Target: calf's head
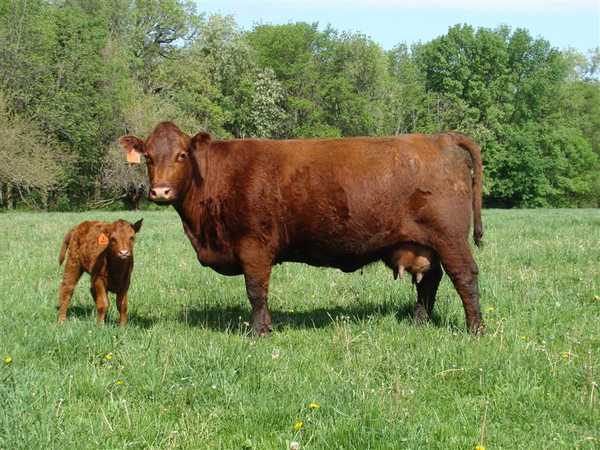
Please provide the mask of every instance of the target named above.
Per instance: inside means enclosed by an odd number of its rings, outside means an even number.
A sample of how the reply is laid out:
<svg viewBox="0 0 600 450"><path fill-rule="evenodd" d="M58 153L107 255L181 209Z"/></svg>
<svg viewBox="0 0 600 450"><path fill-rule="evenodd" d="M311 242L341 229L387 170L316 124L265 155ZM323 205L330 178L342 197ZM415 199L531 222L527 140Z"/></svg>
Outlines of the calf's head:
<svg viewBox="0 0 600 450"><path fill-rule="evenodd" d="M190 183L196 180L199 184L205 176L207 151L211 139L209 134L201 132L192 137L184 133L174 124L170 122L163 122L158 124L148 138L144 141L135 136L129 135L120 138L119 143L126 152L136 152L145 156L150 185L149 192L149 199L155 203L166 204L172 204L182 200L189 187Z"/></svg>
<svg viewBox="0 0 600 450"><path fill-rule="evenodd" d="M118 220L112 223L108 235L109 242L108 245L109 250L112 255L118 258L126 260L132 257L135 238L136 233L141 229L143 219L141 219L133 224L131 224L124 220Z"/></svg>

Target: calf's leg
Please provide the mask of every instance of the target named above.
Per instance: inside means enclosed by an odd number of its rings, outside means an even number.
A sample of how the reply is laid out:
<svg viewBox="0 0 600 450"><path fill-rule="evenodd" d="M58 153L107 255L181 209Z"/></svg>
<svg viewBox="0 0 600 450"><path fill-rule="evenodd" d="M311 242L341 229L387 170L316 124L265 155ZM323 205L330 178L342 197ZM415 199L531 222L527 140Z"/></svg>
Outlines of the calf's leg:
<svg viewBox="0 0 600 450"><path fill-rule="evenodd" d="M127 325L128 319L128 299L127 292L117 293L116 299L117 307L120 315L119 322L119 326L123 326Z"/></svg>
<svg viewBox="0 0 600 450"><path fill-rule="evenodd" d="M80 265L69 258L65 266L64 276L59 289L59 300L58 323L64 323L66 319L67 310L75 287L82 274L82 271Z"/></svg>
<svg viewBox="0 0 600 450"><path fill-rule="evenodd" d="M97 280L92 280L92 285L91 292L96 304L97 312L97 324L99 325L104 324L105 319L107 310L109 305L108 298L108 294L106 288L104 284L100 279L95 279Z"/></svg>

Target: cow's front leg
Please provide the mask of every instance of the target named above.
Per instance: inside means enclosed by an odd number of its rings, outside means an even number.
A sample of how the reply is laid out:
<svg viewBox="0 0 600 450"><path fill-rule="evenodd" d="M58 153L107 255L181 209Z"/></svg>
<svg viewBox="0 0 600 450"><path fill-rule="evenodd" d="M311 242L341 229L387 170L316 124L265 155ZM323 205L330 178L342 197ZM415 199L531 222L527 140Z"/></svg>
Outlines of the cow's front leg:
<svg viewBox="0 0 600 450"><path fill-rule="evenodd" d="M267 301L269 282L272 264L271 258L267 256L261 248L255 245L247 245L242 256L242 260L247 294L252 307L251 320L251 325L253 329L258 336L263 336L269 333L272 329L272 324L271 315L269 311Z"/></svg>
<svg viewBox="0 0 600 450"><path fill-rule="evenodd" d="M252 328L258 336L263 336L269 333L272 329L272 321L270 313L268 309L267 298L269 274L258 275L245 273L245 281L247 294L252 306L251 321Z"/></svg>

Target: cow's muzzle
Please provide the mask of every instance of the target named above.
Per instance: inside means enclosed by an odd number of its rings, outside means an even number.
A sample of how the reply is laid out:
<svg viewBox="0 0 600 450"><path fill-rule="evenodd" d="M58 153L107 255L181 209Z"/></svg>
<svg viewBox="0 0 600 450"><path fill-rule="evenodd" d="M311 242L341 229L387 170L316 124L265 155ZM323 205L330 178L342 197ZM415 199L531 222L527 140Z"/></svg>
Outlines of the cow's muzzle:
<svg viewBox="0 0 600 450"><path fill-rule="evenodd" d="M156 203L168 203L172 202L175 198L175 193L174 189L168 186L157 186L150 189L149 196L150 200Z"/></svg>

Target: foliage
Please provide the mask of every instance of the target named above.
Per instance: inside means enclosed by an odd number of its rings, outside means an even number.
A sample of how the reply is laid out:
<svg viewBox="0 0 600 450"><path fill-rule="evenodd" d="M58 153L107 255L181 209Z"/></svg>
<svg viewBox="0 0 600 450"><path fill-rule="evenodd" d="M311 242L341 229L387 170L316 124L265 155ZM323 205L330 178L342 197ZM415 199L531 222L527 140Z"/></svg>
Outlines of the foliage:
<svg viewBox="0 0 600 450"><path fill-rule="evenodd" d="M14 192L18 193L20 198L32 203L39 202L39 206L45 206L49 193L57 188L63 180L64 168L69 164L69 159L60 145L55 142L52 137L48 136L32 122L10 111L5 97L0 91L0 205L9 205L8 200Z"/></svg>
<svg viewBox="0 0 600 450"><path fill-rule="evenodd" d="M173 120L190 133L203 129L220 138L268 137L277 138L311 137L374 136L416 132L432 133L454 129L471 134L482 146L486 170L484 189L486 205L506 206L575 206L599 204L600 118L599 48L584 56L572 50L558 51L542 38L533 38L527 30L502 27L494 29L457 25L438 38L411 46L401 43L387 52L366 35L319 27L317 23L260 24L247 31L241 30L231 16L203 15L193 0L8 0L0 3L0 90L8 94L10 112L28 122L69 155L69 163L60 163L63 183L48 197L48 207L71 205L76 208L112 198L131 178L111 149L120 135L130 132L146 135L158 121ZM125 177L117 181L109 173Z"/></svg>
<svg viewBox="0 0 600 450"><path fill-rule="evenodd" d="M578 95L582 88L566 82L569 68L566 59L544 39L533 39L526 30L518 29L512 32L504 26L496 30L482 29L475 30L469 26L454 26L447 34L420 47L416 53L415 58L425 77L425 87L428 92L435 92L447 101L447 108L442 116L438 115L439 129L459 129L475 136L483 146L486 171L486 195L488 204L507 206L575 206L598 198L597 175L600 165L599 156L592 151L592 140L561 113L566 108L557 92L575 90Z"/></svg>

